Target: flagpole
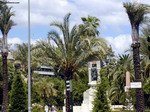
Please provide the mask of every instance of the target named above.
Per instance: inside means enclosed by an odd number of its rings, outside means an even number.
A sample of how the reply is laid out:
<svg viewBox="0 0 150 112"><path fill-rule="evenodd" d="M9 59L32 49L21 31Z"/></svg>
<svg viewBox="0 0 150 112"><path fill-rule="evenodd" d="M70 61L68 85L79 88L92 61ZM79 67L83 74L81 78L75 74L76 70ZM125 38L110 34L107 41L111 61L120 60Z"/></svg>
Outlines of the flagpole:
<svg viewBox="0 0 150 112"><path fill-rule="evenodd" d="M28 0L28 112L31 112L31 66L30 59L31 61L30 54L31 56L30 47L30 0Z"/></svg>

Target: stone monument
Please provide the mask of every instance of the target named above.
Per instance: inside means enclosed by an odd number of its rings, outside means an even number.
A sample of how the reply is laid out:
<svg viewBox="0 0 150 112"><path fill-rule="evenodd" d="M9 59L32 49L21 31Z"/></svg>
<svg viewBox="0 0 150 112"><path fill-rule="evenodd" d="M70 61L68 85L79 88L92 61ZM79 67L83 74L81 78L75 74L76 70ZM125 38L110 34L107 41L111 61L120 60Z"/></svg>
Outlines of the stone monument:
<svg viewBox="0 0 150 112"><path fill-rule="evenodd" d="M100 82L100 77L99 73L101 66L100 61L91 61L89 62L88 63L88 74L89 82L88 84L90 88L83 93L83 101L81 105L82 106L73 106L73 112L92 112L93 105L92 101L93 103L95 95L96 90L96 86L98 79ZM63 107L63 112L65 112L65 107Z"/></svg>
<svg viewBox="0 0 150 112"><path fill-rule="evenodd" d="M93 105L92 101L93 103L95 95L96 89L96 85L98 80L100 80L100 77L99 72L101 67L100 66L100 61L92 61L88 63L88 71L89 81L88 86L89 84L90 88L84 92L83 97L83 101L81 106L82 108L82 112L92 112Z"/></svg>

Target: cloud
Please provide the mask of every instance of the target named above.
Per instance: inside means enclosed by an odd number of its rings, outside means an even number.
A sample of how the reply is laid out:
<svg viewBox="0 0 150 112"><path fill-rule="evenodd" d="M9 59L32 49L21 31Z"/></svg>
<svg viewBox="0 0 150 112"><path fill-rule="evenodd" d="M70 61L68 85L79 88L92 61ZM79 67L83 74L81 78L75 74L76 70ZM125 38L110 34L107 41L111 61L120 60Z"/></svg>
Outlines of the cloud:
<svg viewBox="0 0 150 112"><path fill-rule="evenodd" d="M72 14L70 20L70 24L77 24L81 23L81 17L87 17L88 15L95 16L100 19L100 29L102 32L100 31L100 32L109 42L112 46L115 52L115 54L122 53L129 48L130 48L131 40L130 35L128 35L130 28L130 24L129 20L122 3L127 1L129 2L132 0L88 0L88 2L85 0L30 0L31 12L30 10L31 20L31 31L33 34L33 30L36 37L34 38L42 37L44 37L43 36L45 32L43 31L47 31L46 28L52 21L57 19L62 21L64 16L65 15L69 12L73 13ZM20 4L14 5L13 6L13 10L15 11L15 15L14 20L17 24L17 27L25 27L27 30L28 20L28 1L26 0L19 0ZM140 2L149 4L149 0L140 0ZM18 32L15 32L15 36L18 37L23 37L24 33L23 35L16 36ZM35 39L30 42L34 44L36 39ZM32 28L35 28L34 31ZM114 35L118 35L119 36L114 36ZM22 29L17 28L20 30ZM110 35L109 37L107 36Z"/></svg>
<svg viewBox="0 0 150 112"><path fill-rule="evenodd" d="M69 12L71 12L72 13L71 18L71 24L76 24L81 23L81 17L86 17L89 15L95 16L99 18L101 22L100 24L102 29L105 31L109 30L110 25L113 29L117 29L119 27L120 29L124 29L121 27L128 26L129 26L129 21L126 13L122 3L128 1L132 1L130 0L88 0L88 2L85 0L31 0L30 7L31 7L30 11L31 19L31 26L33 26L44 25L42 26L48 25L54 20L62 20L65 14L66 14ZM20 4L16 5L13 5L13 9L15 12L16 16L14 17L14 21L20 26L27 26L28 24L28 1L26 0L19 0ZM149 3L148 0L147 0L140 1L144 3ZM120 32L120 30L117 30L117 32Z"/></svg>
<svg viewBox="0 0 150 112"><path fill-rule="evenodd" d="M15 49L15 44L22 44L23 42L19 37L15 37L11 38L8 38L8 43L10 47L10 49ZM31 43L29 44L35 45L37 41L41 40L42 38L35 39L31 38L30 41ZM24 42L25 43L28 43L28 41Z"/></svg>
<svg viewBox="0 0 150 112"><path fill-rule="evenodd" d="M55 18L59 19L57 18L64 16L66 13L69 5L67 5L67 0L41 0L43 1L39 0L32 0L30 3L30 8L31 24L34 25L42 25L40 24L46 25L44 24L49 24L51 19ZM14 19L18 24L27 25L28 17L28 5L27 0L21 0L20 3L20 4L14 6L13 9L15 11L16 17L15 15Z"/></svg>
<svg viewBox="0 0 150 112"><path fill-rule="evenodd" d="M44 24L49 24L50 20L55 18L59 19L63 17L66 13L71 12L73 15L73 20L79 20L75 22L79 22L80 21L80 17L89 15L93 15L100 18L101 19L102 17L102 20L107 21L106 24L113 23L114 19L111 19L110 17L114 15L114 17L112 17L117 19L115 21L119 20L118 19L124 22L123 18L120 15L121 12L124 13L123 11L122 3L117 1L118 0L109 0L105 1L101 0L88 0L88 2L87 2L84 0L77 1L75 0L69 1L71 0L32 0L30 4L31 8L31 22L33 25ZM15 14L16 12L15 21L18 23L25 25L24 23L28 24L27 23L28 11L28 5L26 0L21 0L20 3L20 4L14 6ZM119 24L121 23L116 23ZM113 15L112 14L113 12ZM117 14L118 13L120 14Z"/></svg>
<svg viewBox="0 0 150 112"><path fill-rule="evenodd" d="M122 54L127 50L129 50L132 42L131 36L127 34L126 35L124 34L120 35L119 35L115 37L106 37L106 39L112 47L112 48L115 53L115 55Z"/></svg>
<svg viewBox="0 0 150 112"><path fill-rule="evenodd" d="M14 37L12 38L8 38L8 44L21 44L22 42L22 40L18 37Z"/></svg>
<svg viewBox="0 0 150 112"><path fill-rule="evenodd" d="M12 38L8 38L8 44L10 48L8 49L14 49L15 48L15 44L21 44L22 42L22 40L18 37L14 37Z"/></svg>

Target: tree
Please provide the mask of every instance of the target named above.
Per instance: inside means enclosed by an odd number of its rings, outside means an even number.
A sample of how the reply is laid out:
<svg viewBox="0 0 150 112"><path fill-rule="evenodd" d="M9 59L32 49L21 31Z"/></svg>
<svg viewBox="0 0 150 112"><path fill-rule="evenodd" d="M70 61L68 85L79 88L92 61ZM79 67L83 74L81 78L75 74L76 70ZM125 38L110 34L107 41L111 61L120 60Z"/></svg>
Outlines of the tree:
<svg viewBox="0 0 150 112"><path fill-rule="evenodd" d="M61 79L57 77L55 78L51 78L51 82L54 83L54 87L57 91L57 96L54 96L53 98L55 102L56 100L56 104L52 104L52 105L56 105L57 107L58 108L62 110L62 108L64 105L64 100L65 96L64 93L65 85L64 80Z"/></svg>
<svg viewBox="0 0 150 112"><path fill-rule="evenodd" d="M93 102L94 105L93 110L92 112L110 112L110 108L108 99L108 95L107 92L109 87L109 83L107 77L106 78L105 73L108 72L104 69L102 69L101 72L101 81L97 84L96 95L96 96Z"/></svg>
<svg viewBox="0 0 150 112"><path fill-rule="evenodd" d="M16 69L16 74L13 80L12 89L11 88L10 99L10 103L9 112L27 112L27 94L25 89L23 80L21 79L21 75L19 71L17 70Z"/></svg>
<svg viewBox="0 0 150 112"><path fill-rule="evenodd" d="M77 106L81 105L83 100L83 92L87 90L88 88L88 79L87 78L89 77L83 77L85 78L81 78L77 80L73 80L73 102L74 100L73 104Z"/></svg>
<svg viewBox="0 0 150 112"><path fill-rule="evenodd" d="M16 50L12 52L15 59L16 60L20 62L23 70L24 71L27 73L27 64L28 60L27 62L28 58L28 44L27 43L24 43L20 44L16 44Z"/></svg>
<svg viewBox="0 0 150 112"><path fill-rule="evenodd" d="M150 64L149 60L150 52L148 49L149 43L148 45L147 38L150 34L150 26L148 21L147 25L146 25L143 27L141 32L143 33L139 36L141 37L140 40L141 45L140 50L140 54L141 52L142 58L141 63L142 71L144 82L143 87L144 85L144 92L145 106L146 108L150 108L150 90L149 92L150 88L149 87L150 81L149 76L150 78Z"/></svg>
<svg viewBox="0 0 150 112"><path fill-rule="evenodd" d="M149 13L149 6L145 4L142 4L134 2L135 3L123 3L124 8L125 8L130 21L132 32L132 41L133 55L134 67L135 77L135 81L138 82L142 82L141 77L140 71L141 73L140 66L140 60L139 49L140 45L139 40L139 28L140 24L144 21L145 17L145 15ZM136 111L139 112L144 112L144 97L143 90L142 88L138 88L137 90L136 88Z"/></svg>
<svg viewBox="0 0 150 112"><path fill-rule="evenodd" d="M150 108L150 78L148 78L145 83L144 86L144 94L145 102L145 106L148 108Z"/></svg>
<svg viewBox="0 0 150 112"><path fill-rule="evenodd" d="M124 89L125 85L126 87L125 82L127 72L128 73L130 73L131 80L133 80L133 69L131 56L128 54L129 55L124 54L126 55L119 55L119 56L116 62L113 63L117 63L111 67L111 70L108 71L111 71L107 74L109 74L109 77L110 75L112 79L109 81L111 81L110 85L111 83L111 88L109 90L109 96L113 104L124 104L126 97L126 96ZM110 67L108 64L109 69Z"/></svg>
<svg viewBox="0 0 150 112"><path fill-rule="evenodd" d="M144 80L146 80L150 75L149 73L150 69L150 64L149 60L150 52L148 49L149 43L148 45L147 38L150 34L150 26L148 22L147 24L149 25L147 25L144 27L143 27L141 31L143 33L139 36L141 37L140 40L140 46L141 44L140 50L141 56L142 54L141 67L142 71Z"/></svg>
<svg viewBox="0 0 150 112"><path fill-rule="evenodd" d="M15 70L12 62L8 60L8 73L9 79L8 77L9 81L8 80L9 83L8 87L9 91L11 90L11 86L13 81L14 75L15 73L14 72ZM2 84L3 86L3 81L2 77L3 73L2 75L2 69L0 66L0 101L0 105L2 105L2 101L3 95L2 97L3 92L2 89L3 91ZM1 67L2 66L2 62L0 61L0 65ZM2 57L0 57L0 59L1 61ZM1 107L0 109L1 111Z"/></svg>
<svg viewBox="0 0 150 112"><path fill-rule="evenodd" d="M57 91L54 87L54 84L50 82L49 78L48 77L46 78L41 78L37 81L34 83L34 88L36 88L35 91L37 91L37 92L41 98L43 103L45 104L43 105L52 105L52 101L53 102L51 98L50 102L48 99L52 97L57 95ZM48 103L51 102L51 104Z"/></svg>
<svg viewBox="0 0 150 112"><path fill-rule="evenodd" d="M87 18L83 17L81 17L81 18L83 22L83 24L80 24L80 29L83 29L83 34L81 35L88 36L95 36L95 37L99 35L99 31L97 29L99 26L99 22L100 20L96 17L90 16L90 14Z"/></svg>
<svg viewBox="0 0 150 112"><path fill-rule="evenodd" d="M12 16L14 16L14 13L11 11L12 7L9 7L5 4L1 4L0 11L1 9L0 24L0 29L3 36L2 39L2 59L3 63L2 65L3 71L2 69L3 75L3 97L2 110L3 112L7 112L8 106L8 77L7 62L8 50L7 35L10 30L12 27L13 26L15 25L13 21L11 19Z"/></svg>
<svg viewBox="0 0 150 112"><path fill-rule="evenodd" d="M28 43L23 43L21 44L16 44L16 49L12 52L15 59L15 61L19 61L20 62L22 67L21 68L23 73L27 75L28 69L27 65L28 65L27 61L28 63ZM35 59L35 54L37 52L36 49L33 48L33 45L31 45L31 60L32 58L31 65L31 69L34 70L38 65L38 61L39 57L37 57L37 55Z"/></svg>
<svg viewBox="0 0 150 112"><path fill-rule="evenodd" d="M69 22L69 18L71 14L69 13L64 17L64 21L63 22L55 21L51 23L51 26L55 26L56 27L60 30L63 36L64 37L60 37L60 34L56 31L50 31L48 34L48 41L39 41L38 44L39 48L40 48L44 51L44 55L43 57L47 56L53 63L53 65L56 65L58 69L58 70L63 76L67 84L73 77L74 73L80 68L86 65L90 58L91 60L97 58L97 59L104 55L107 51L107 47L108 48L105 40L101 38L92 37L90 38L84 38L84 40L81 39L82 31L83 30L79 30L78 26L75 25L70 31ZM73 110L70 110L70 103L71 92L66 89L66 112L70 112Z"/></svg>

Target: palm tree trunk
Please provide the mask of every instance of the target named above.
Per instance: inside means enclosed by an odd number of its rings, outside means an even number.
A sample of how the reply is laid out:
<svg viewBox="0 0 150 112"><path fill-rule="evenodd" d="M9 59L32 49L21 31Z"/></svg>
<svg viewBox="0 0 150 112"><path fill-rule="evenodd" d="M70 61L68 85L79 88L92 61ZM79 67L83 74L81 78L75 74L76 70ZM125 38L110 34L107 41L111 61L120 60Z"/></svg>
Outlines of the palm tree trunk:
<svg viewBox="0 0 150 112"><path fill-rule="evenodd" d="M135 77L135 82L142 82L141 77L140 62L140 58L139 51L140 43L136 42L138 43L134 43L132 44L133 52L134 67ZM144 112L144 96L143 89L141 88L137 88L136 91L136 112Z"/></svg>
<svg viewBox="0 0 150 112"><path fill-rule="evenodd" d="M66 112L73 112L73 108L72 95L72 85L71 78L67 78L66 81Z"/></svg>
<svg viewBox="0 0 150 112"><path fill-rule="evenodd" d="M7 64L7 60L8 52L2 52L2 57L3 65L2 63L3 77L3 97L2 108L2 112L9 112L7 111L8 109L8 77Z"/></svg>
<svg viewBox="0 0 150 112"><path fill-rule="evenodd" d="M139 27L136 25L132 25L132 41L133 43L137 43L139 40Z"/></svg>

